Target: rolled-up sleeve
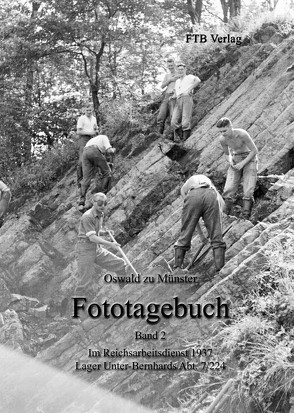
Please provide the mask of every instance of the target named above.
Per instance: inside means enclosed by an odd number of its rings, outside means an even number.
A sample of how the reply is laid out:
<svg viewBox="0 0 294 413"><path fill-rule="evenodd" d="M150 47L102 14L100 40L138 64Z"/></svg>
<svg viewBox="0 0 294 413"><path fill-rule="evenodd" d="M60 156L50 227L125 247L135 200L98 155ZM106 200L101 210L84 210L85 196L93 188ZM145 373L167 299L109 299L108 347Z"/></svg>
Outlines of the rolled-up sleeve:
<svg viewBox="0 0 294 413"><path fill-rule="evenodd" d="M109 148L113 148L112 147L108 138L106 135L103 135L103 145L106 152Z"/></svg>
<svg viewBox="0 0 294 413"><path fill-rule="evenodd" d="M91 215L83 215L81 219L82 219L82 223L84 231L86 236L89 237L92 235L96 235L95 224L95 220L93 223L93 217L92 219Z"/></svg>

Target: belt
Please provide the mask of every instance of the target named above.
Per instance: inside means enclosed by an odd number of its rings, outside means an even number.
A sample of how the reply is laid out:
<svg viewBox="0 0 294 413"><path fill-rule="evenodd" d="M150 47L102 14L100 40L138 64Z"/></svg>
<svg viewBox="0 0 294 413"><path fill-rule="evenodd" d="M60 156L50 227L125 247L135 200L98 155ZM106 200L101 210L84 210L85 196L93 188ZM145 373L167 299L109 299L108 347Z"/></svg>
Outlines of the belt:
<svg viewBox="0 0 294 413"><path fill-rule="evenodd" d="M197 187L193 187L188 190L187 194L191 191L196 189L207 188L212 188L212 186L208 184L202 184L201 186Z"/></svg>
<svg viewBox="0 0 294 413"><path fill-rule="evenodd" d="M247 155L251 152L243 152L241 153L235 153L231 154L234 156L243 155Z"/></svg>
<svg viewBox="0 0 294 413"><path fill-rule="evenodd" d="M103 153L99 148L97 145L87 145L89 146L85 146L85 149L91 148L95 148L96 149L103 154Z"/></svg>
<svg viewBox="0 0 294 413"><path fill-rule="evenodd" d="M187 94L183 94L180 96L175 98L177 99L184 98L182 97L187 97L191 96L192 97L192 95L190 95L188 92Z"/></svg>

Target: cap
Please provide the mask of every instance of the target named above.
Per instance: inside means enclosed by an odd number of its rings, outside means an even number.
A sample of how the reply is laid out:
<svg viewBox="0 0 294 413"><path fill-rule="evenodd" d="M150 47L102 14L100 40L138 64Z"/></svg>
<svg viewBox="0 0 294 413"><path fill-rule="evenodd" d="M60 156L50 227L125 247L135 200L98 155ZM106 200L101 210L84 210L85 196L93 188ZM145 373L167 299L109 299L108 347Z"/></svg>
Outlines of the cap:
<svg viewBox="0 0 294 413"><path fill-rule="evenodd" d="M185 67L187 66L183 63L181 62L180 62L178 64L177 62L177 67L182 67L180 66Z"/></svg>

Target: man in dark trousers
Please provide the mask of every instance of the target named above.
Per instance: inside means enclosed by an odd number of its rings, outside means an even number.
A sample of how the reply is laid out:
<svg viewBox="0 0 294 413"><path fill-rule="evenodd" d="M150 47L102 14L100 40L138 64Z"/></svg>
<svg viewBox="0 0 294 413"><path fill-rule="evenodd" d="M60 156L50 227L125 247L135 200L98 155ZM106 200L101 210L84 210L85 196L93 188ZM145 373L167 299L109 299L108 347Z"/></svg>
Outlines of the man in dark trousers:
<svg viewBox="0 0 294 413"><path fill-rule="evenodd" d="M219 271L224 266L226 245L223 240L222 231L222 208L224 203L220 195L209 178L204 175L196 174L188 179L181 189L181 195L184 199L184 203L182 213L182 224L180 236L175 245L175 263L174 268L182 268L185 253L190 249L192 237L195 229L196 228L202 242L206 240L199 224L199 219L202 217L208 233L213 251L214 260L216 271Z"/></svg>
<svg viewBox="0 0 294 413"><path fill-rule="evenodd" d="M0 180L0 229L3 224L5 215L8 209L11 197L11 193L9 188L4 182Z"/></svg>
<svg viewBox="0 0 294 413"><path fill-rule="evenodd" d="M83 175L83 179L81 185L81 189L79 205L79 209L82 211L84 208L86 194L91 182L91 179L94 178L97 166L100 170L102 175L101 192L107 193L109 189L112 172L114 153L116 151L112 147L107 136L105 135L98 135L87 142L84 148L83 153L82 159Z"/></svg>
<svg viewBox="0 0 294 413"><path fill-rule="evenodd" d="M257 156L258 150L249 134L243 129L239 129L233 128L231 121L227 118L221 118L216 125L219 129L222 135L220 138L220 142L229 165L226 181L223 193L223 197L225 201L225 213L230 214L234 202L234 198L241 180L243 177L243 218L248 219L250 218L253 202L253 196L257 179L257 169L258 171Z"/></svg>
<svg viewBox="0 0 294 413"><path fill-rule="evenodd" d="M127 272L128 266L123 259L108 251L105 247L109 247L118 250L121 246L117 243L112 241L108 241L101 236L106 234L103 231L103 224L104 212L107 202L107 196L103 193L100 192L93 195L94 204L93 207L84 213L81 218L79 229L77 250L78 256L78 272L79 276L78 283L75 290L75 295L83 295L90 290L92 280L95 275L95 270L94 263L98 264L102 268L110 272L114 272L119 276L126 276Z"/></svg>
<svg viewBox="0 0 294 413"><path fill-rule="evenodd" d="M86 144L93 136L97 135L98 131L97 120L92 114L92 108L89 103L84 110L84 114L78 118L77 125L77 134L79 138L79 158L77 168L77 182L79 188L83 177L82 164L82 158L83 150Z"/></svg>

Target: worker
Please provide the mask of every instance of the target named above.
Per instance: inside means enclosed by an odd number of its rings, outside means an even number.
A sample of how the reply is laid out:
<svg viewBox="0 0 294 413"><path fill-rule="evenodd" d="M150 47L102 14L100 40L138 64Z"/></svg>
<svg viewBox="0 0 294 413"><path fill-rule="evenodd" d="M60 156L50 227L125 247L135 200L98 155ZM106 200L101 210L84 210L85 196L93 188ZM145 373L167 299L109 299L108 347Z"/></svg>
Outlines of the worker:
<svg viewBox="0 0 294 413"><path fill-rule="evenodd" d="M193 106L193 98L192 96L193 90L201 81L198 77L191 74L187 75L186 72L186 67L184 63L179 63L177 66L178 73L180 76L180 78L176 80L175 85L174 96L176 99L176 104L174 108L172 118L171 125L173 129L174 133L174 140L179 141L181 137L185 140L190 136L191 132L191 125ZM181 131L183 132L183 136L181 136Z"/></svg>
<svg viewBox="0 0 294 413"><path fill-rule="evenodd" d="M83 150L82 162L83 172L83 179L81 185L80 193L79 210L83 211L84 209L86 194L91 182L94 177L97 166L100 170L102 175L101 192L105 193L109 192L112 173L115 150L111 145L107 136L105 135L98 135L87 142Z"/></svg>
<svg viewBox="0 0 294 413"><path fill-rule="evenodd" d="M107 203L107 197L103 192L99 192L93 195L93 199L94 203L91 209L87 210L82 216L80 221L78 237L77 253L78 255L78 283L75 290L75 295L85 295L90 289L95 272L95 264L108 271L114 272L119 276L126 276L127 274L128 266L125 261L106 249L107 248L112 248L119 251L120 245L114 241L108 241L103 237L107 232L103 231L103 225L104 213Z"/></svg>
<svg viewBox="0 0 294 413"><path fill-rule="evenodd" d="M158 132L163 135L166 118L169 116L171 120L172 118L173 111L175 104L175 100L174 93L175 81L181 76L177 72L175 62L173 58L167 58L167 65L169 72L165 76L161 85L161 89L165 89L163 99L160 106L158 115L157 120Z"/></svg>
<svg viewBox="0 0 294 413"><path fill-rule="evenodd" d="M94 136L98 135L98 129L96 117L93 116L92 112L92 108L90 104L87 104L84 109L84 114L79 117L77 123L77 135L79 139L78 143L79 145L79 158L77 168L77 182L79 189L81 185L81 181L83 177L82 164L82 158L83 150L87 142Z"/></svg>
<svg viewBox="0 0 294 413"><path fill-rule="evenodd" d="M208 233L213 251L214 260L216 271L220 271L225 262L225 253L226 245L223 240L222 231L222 210L224 203L222 198L209 178L201 174L195 174L189 178L181 188L181 195L184 200L182 212L181 233L175 245L175 257L174 268L182 268L183 262L186 252L190 249L192 237L195 229L196 228L202 242L207 242L199 223L199 219L202 217Z"/></svg>
<svg viewBox="0 0 294 413"><path fill-rule="evenodd" d="M220 138L220 142L229 165L226 181L223 193L223 197L225 202L225 213L230 215L234 202L234 198L241 180L243 177L243 207L242 214L244 219L249 219L251 214L254 198L253 196L257 180L258 161L257 159L258 149L250 136L244 129L234 128L229 118L224 117L219 120L216 125L219 129L222 135Z"/></svg>

